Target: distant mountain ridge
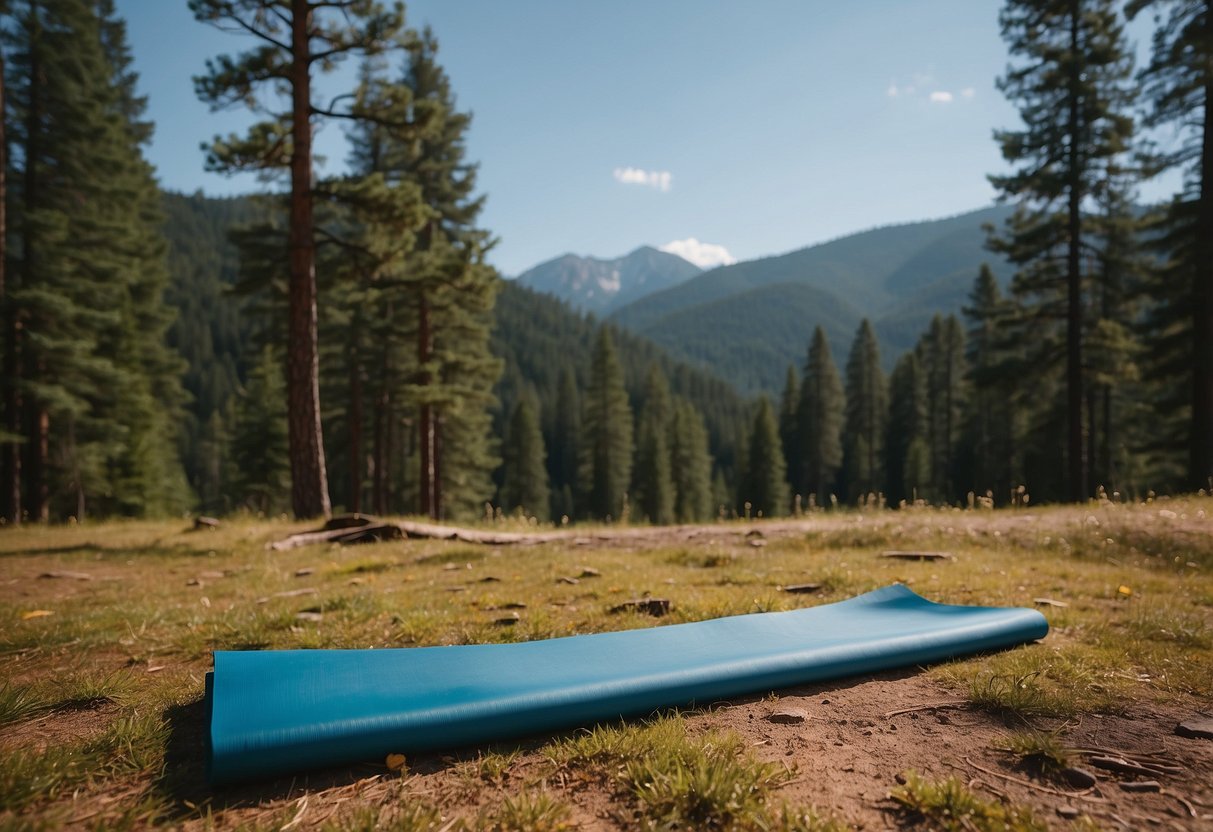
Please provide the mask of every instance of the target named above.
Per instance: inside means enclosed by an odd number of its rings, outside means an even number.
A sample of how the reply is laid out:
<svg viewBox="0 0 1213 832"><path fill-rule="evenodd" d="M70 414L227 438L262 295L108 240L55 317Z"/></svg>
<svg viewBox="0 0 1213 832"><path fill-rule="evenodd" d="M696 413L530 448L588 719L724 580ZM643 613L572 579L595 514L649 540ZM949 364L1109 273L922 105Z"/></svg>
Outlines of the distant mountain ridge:
<svg viewBox="0 0 1213 832"><path fill-rule="evenodd" d="M702 273L702 269L679 256L648 246L641 246L625 256L607 259L566 254L535 266L517 277L517 284L562 299L578 310L604 316L621 307L639 300L652 293L674 287Z"/></svg>
<svg viewBox="0 0 1213 832"><path fill-rule="evenodd" d="M789 363L800 367L814 326L824 326L839 367L844 367L851 339L861 319L868 318L876 328L886 369L915 342L934 315L960 312L983 261L1005 282L1013 271L1006 262L985 248L985 224L1001 225L1013 210L1008 206L995 206L947 218L876 228L784 254L716 268L621 307L611 315L612 321L652 340L677 357L710 368L744 392L779 392Z"/></svg>

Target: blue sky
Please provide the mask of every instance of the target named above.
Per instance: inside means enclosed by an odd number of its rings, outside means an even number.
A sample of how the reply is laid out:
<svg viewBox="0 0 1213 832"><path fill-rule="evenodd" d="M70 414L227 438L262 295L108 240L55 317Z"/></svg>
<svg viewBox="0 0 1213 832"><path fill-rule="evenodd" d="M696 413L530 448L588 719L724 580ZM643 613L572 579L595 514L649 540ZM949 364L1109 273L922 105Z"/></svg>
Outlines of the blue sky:
<svg viewBox="0 0 1213 832"><path fill-rule="evenodd" d="M874 226L944 216L984 206L995 198L985 174L1004 169L991 130L1017 124L1016 113L994 86L1008 59L996 26L999 4L993 0L757 0L747 4L720 0L418 0L407 5L410 25L432 24L460 106L475 114L468 141L469 156L480 163L479 187L489 195L482 223L501 239L491 259L507 276L564 253L619 256L642 244L682 243L680 253L712 260L777 254ZM252 41L194 22L183 0L118 0L157 132L149 154L165 187L218 195L248 192L263 187L252 177L230 179L204 171L200 141L248 123L240 112L213 114L194 98L191 77L203 71L206 57L247 48ZM346 155L340 126L324 126L316 145L332 170ZM1157 199L1174 187L1174 181L1149 185L1142 196ZM350 66L322 88L337 91L353 74Z"/></svg>

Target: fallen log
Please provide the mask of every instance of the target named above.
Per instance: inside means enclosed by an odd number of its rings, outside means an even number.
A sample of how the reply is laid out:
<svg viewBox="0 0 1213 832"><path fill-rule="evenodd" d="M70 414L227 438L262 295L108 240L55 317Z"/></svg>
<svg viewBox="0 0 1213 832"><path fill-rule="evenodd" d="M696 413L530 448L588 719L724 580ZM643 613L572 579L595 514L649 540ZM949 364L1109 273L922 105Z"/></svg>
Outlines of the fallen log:
<svg viewBox="0 0 1213 832"><path fill-rule="evenodd" d="M267 549L281 551L309 545L336 543L344 545L410 539L427 539L450 540L489 545L530 545L549 542L567 537L569 532L523 533L494 532L410 521L387 522L363 515L349 515L331 519L319 530L297 533L267 544Z"/></svg>

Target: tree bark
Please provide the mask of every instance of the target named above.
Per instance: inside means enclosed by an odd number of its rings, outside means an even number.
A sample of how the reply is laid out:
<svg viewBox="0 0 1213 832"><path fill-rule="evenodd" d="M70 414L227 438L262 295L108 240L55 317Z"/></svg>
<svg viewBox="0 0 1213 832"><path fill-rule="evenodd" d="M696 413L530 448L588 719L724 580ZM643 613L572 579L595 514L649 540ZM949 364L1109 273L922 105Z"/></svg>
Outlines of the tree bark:
<svg viewBox="0 0 1213 832"><path fill-rule="evenodd" d="M312 9L308 0L292 0L291 65L292 106L292 144L289 249L290 270L287 373L288 389L288 431L292 480L292 508L298 518L329 516L331 512L320 417L318 351L318 336L313 207L313 183L310 72L311 65L310 40Z"/></svg>
<svg viewBox="0 0 1213 832"><path fill-rule="evenodd" d="M1213 124L1213 71L1205 69L1203 131L1200 165L1200 195L1195 244L1196 267L1193 271L1191 299L1192 317L1192 381L1188 484L1193 490L1213 488L1213 136L1209 133ZM1213 8L1205 14L1206 50L1213 50Z"/></svg>
<svg viewBox="0 0 1213 832"><path fill-rule="evenodd" d="M35 209L38 190L38 161L40 157L41 87L41 70L39 46L31 43L30 58L30 87L27 117L24 182L23 286L30 286L35 280L38 243L29 218ZM49 414L33 397L23 398L21 406L26 442L23 476L25 511L32 520L41 521L49 519L49 490L45 475L49 438ZM25 367L32 357L23 354L17 366L16 376L27 370L32 378L40 377L44 368L36 361ZM37 40L38 20L38 3L30 3L31 39ZM14 354L20 351L20 331L25 322L23 313L15 312L14 332L19 338ZM23 463L18 461L15 467L20 471Z"/></svg>
<svg viewBox="0 0 1213 832"><path fill-rule="evenodd" d="M349 446L349 486L348 511L356 513L361 511L362 474L362 385L360 356L356 342L351 348L350 375ZM355 320L355 327L359 326L359 321Z"/></svg>
<svg viewBox="0 0 1213 832"><path fill-rule="evenodd" d="M420 471L419 475L420 513L432 519L437 519L437 465L435 441L436 432L433 406L425 398L427 394L423 392L419 412ZM432 379L428 368L433 346L429 303L424 291L420 295L418 303L418 335L419 387L424 388L428 387Z"/></svg>
<svg viewBox="0 0 1213 832"><path fill-rule="evenodd" d="M0 449L0 514L9 524L21 523L21 448L16 438L20 433L19 359L17 329L18 321L10 294L6 271L7 249L7 172L8 158L7 115L4 78L5 64L2 50L0 50L0 309L4 330L3 392L4 427L11 439Z"/></svg>
<svg viewBox="0 0 1213 832"><path fill-rule="evenodd" d="M1081 128L1081 98L1079 94L1078 61L1072 61L1067 130L1069 139L1068 158L1068 233L1066 282L1067 290L1066 362L1067 412L1067 499L1072 502L1082 502L1087 496L1083 433L1082 313L1081 258L1081 205L1082 197L1080 144L1078 140ZM1071 54L1078 55L1081 49L1079 29L1082 10L1080 0L1072 0L1069 17Z"/></svg>

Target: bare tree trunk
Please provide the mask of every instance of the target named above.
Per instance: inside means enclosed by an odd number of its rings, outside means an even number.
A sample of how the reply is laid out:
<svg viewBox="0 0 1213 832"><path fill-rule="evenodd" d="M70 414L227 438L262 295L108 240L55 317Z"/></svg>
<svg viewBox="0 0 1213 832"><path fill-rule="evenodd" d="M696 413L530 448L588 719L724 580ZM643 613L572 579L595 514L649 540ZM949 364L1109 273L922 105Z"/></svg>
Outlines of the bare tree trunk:
<svg viewBox="0 0 1213 832"><path fill-rule="evenodd" d="M311 6L308 0L292 0L292 61L290 69L292 92L292 146L289 244L290 273L287 366L289 445L292 480L292 508L297 517L329 516L331 512L320 417L318 366L318 332L314 243L310 52Z"/></svg>
<svg viewBox="0 0 1213 832"><path fill-rule="evenodd" d="M357 345L351 347L350 376L350 406L348 422L349 440L349 487L348 508L350 512L357 513L361 512L362 470L362 394L361 361ZM359 323L356 319L355 326Z"/></svg>
<svg viewBox="0 0 1213 832"><path fill-rule="evenodd" d="M1192 315L1192 396L1188 484L1191 489L1210 489L1213 485L1213 371L1213 136L1209 133L1213 125L1213 80L1207 69L1204 90L1203 138L1200 165L1201 185L1195 244L1196 267L1194 271L1191 297ZM1205 14L1205 42L1213 44L1213 9Z"/></svg>
<svg viewBox="0 0 1213 832"><path fill-rule="evenodd" d="M384 452L384 434L387 404L387 398L386 387L381 387L375 403L372 457L373 461L372 482L372 510L378 514L386 514L386 509L384 497L384 470L386 463Z"/></svg>
<svg viewBox="0 0 1213 832"><path fill-rule="evenodd" d="M38 243L32 232L30 218L38 192L38 161L40 157L41 87L41 67L39 46L35 45L30 49L30 89L27 116L24 181L23 285L28 286L35 280ZM41 521L49 519L49 491L45 476L49 439L49 413L32 397L21 401L26 441L24 469L25 509L32 520ZM43 368L40 362L32 361L30 356L22 354L16 375L27 369L34 378L41 377ZM23 316L17 312L14 330L18 342L14 354L21 352ZM38 4L31 2L28 10L35 38L38 26ZM15 467L22 467L19 461Z"/></svg>
<svg viewBox="0 0 1213 832"><path fill-rule="evenodd" d="M2 316L4 331L3 394L4 428L11 438L0 450L0 514L11 524L21 523L21 461L20 446L16 439L20 432L20 411L19 376L20 364L17 332L18 320L9 291L6 268L7 254L7 172L8 158L7 115L4 80L5 66L3 53L0 49L0 312Z"/></svg>
<svg viewBox="0 0 1213 832"><path fill-rule="evenodd" d="M438 518L437 467L435 440L436 432L433 407L425 398L427 394L423 392L419 412L420 469L419 473L420 513L434 520ZM432 380L427 365L431 359L433 342L431 328L430 308L428 300L423 291L419 299L418 335L419 387L427 388Z"/></svg>
<svg viewBox="0 0 1213 832"><path fill-rule="evenodd" d="M1082 303L1081 268L1081 204L1082 200L1080 134L1082 102L1078 93L1080 67L1075 60L1071 69L1072 77L1068 108L1068 207L1067 288L1066 368L1067 404L1067 499L1072 502L1082 502L1088 495L1083 437ZM1069 17L1071 54L1078 55L1081 49L1079 33L1081 9L1080 0L1072 0Z"/></svg>

